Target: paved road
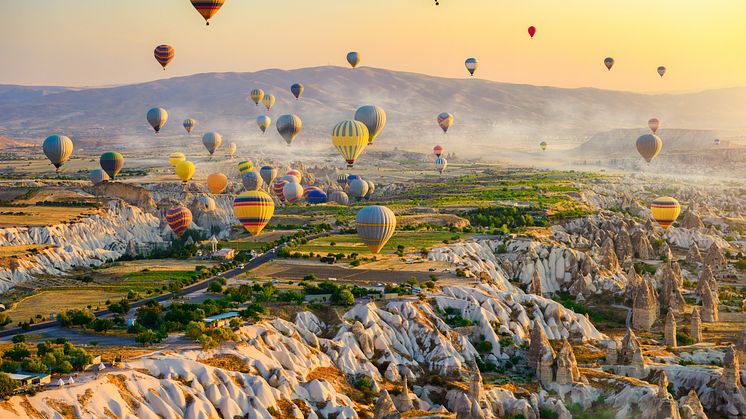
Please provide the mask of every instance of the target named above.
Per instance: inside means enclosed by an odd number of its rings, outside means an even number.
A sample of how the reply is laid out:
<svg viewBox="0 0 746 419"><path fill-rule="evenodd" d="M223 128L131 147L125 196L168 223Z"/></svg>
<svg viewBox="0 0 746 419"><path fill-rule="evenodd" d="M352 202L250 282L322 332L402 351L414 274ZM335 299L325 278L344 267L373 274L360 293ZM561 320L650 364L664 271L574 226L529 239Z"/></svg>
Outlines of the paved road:
<svg viewBox="0 0 746 419"><path fill-rule="evenodd" d="M207 288L212 281L222 277L223 278L229 279L256 268L271 261L277 257L278 248L275 247L245 264L243 268L238 267L224 272L220 275L211 277L188 286L175 293L175 296L183 296ZM0 330L0 338L9 336L52 328L56 327L60 327L58 321L46 321L30 325L30 330L24 331L19 327L15 327L3 330ZM174 297L174 294L168 293L130 303L131 310L139 307L153 300L160 302L168 301ZM332 231L319 233L305 237L309 240L340 233L338 229ZM98 317L104 317L111 316L115 313L107 309L92 312Z"/></svg>

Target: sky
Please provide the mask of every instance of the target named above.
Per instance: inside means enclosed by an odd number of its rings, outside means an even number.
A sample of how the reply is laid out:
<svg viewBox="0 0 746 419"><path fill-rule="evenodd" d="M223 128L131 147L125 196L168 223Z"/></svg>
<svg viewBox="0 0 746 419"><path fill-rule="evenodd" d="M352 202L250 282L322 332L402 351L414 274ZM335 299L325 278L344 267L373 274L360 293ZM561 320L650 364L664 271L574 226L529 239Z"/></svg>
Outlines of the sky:
<svg viewBox="0 0 746 419"><path fill-rule="evenodd" d="M346 65L345 53L355 49L363 56L361 65L449 77L467 77L463 60L472 56L480 59L479 78L504 82L565 87L587 87L644 92L678 92L746 85L746 2L739 0L521 0L441 0L439 7L431 0L228 0L208 28L188 0L2 0L0 7L0 84L96 86L132 83L205 72L241 72L275 68L287 69L327 65ZM164 43L174 46L177 55L165 73L152 56L154 47ZM609 55L617 61L610 73L602 62ZM662 79L655 71L661 64L669 69ZM531 40L526 29L533 24L538 31Z"/></svg>

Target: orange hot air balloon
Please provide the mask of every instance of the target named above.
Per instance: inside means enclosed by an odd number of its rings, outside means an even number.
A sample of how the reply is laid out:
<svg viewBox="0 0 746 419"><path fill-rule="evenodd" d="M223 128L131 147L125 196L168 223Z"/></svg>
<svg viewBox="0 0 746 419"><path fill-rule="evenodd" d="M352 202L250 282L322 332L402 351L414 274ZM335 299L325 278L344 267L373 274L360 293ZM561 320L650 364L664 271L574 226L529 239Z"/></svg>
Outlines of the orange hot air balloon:
<svg viewBox="0 0 746 419"><path fill-rule="evenodd" d="M228 184L228 180L227 176L222 173L212 173L207 178L207 183L208 187L213 194L219 194L223 192L226 188Z"/></svg>
<svg viewBox="0 0 746 419"><path fill-rule="evenodd" d="M209 20L219 11L223 4L224 4L225 0L190 0L193 6L200 14L206 21L206 25L210 24Z"/></svg>
<svg viewBox="0 0 746 419"><path fill-rule="evenodd" d="M180 238L188 229L192 222L192 213L186 206L179 204L167 210L165 218L167 223L178 238Z"/></svg>
<svg viewBox="0 0 746 419"><path fill-rule="evenodd" d="M160 45L155 48L154 53L154 57L163 68L165 70L167 65L172 61L175 55L175 52L173 47L169 45Z"/></svg>

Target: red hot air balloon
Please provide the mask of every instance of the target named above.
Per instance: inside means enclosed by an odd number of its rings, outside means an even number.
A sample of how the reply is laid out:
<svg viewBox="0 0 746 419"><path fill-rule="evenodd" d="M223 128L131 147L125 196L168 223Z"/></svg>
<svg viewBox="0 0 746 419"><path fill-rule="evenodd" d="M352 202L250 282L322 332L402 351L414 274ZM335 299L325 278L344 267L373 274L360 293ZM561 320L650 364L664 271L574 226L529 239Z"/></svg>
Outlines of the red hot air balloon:
<svg viewBox="0 0 746 419"><path fill-rule="evenodd" d="M192 214L190 210L183 205L179 204L167 210L165 218L177 238L182 237L192 223Z"/></svg>
<svg viewBox="0 0 746 419"><path fill-rule="evenodd" d="M528 29L528 32L532 40L536 32L536 28L534 26L530 26Z"/></svg>

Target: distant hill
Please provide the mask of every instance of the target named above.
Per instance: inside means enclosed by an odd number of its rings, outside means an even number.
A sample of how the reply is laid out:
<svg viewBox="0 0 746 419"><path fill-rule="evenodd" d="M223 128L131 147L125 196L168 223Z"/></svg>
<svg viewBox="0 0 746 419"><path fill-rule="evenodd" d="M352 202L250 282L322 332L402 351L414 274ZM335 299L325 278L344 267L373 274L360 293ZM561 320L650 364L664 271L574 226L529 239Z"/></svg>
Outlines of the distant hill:
<svg viewBox="0 0 746 419"><path fill-rule="evenodd" d="M607 157L625 156L631 154L637 156L634 152L637 138L641 135L649 133L649 129L618 129L596 134L573 150L574 153L590 157L602 156ZM719 147L715 146L714 139L720 137L722 133L715 130L660 129L657 134L664 140L664 150L683 152L689 151L694 152L728 147L729 141L724 139Z"/></svg>
<svg viewBox="0 0 746 419"><path fill-rule="evenodd" d="M448 111L455 115L456 123L448 136L482 144L498 144L505 141L560 137L587 138L597 133L617 129L644 128L650 116L660 117L665 128L742 130L746 119L746 88L730 88L697 93L652 95L584 88L570 89L501 83L477 79L454 79L365 67L356 69L326 66L293 70L270 69L253 73L209 73L116 87L75 89L0 85L0 134L18 138L40 138L50 133L61 132L81 139L152 135L144 119L149 107L160 106L169 110L170 119L164 130L164 136L182 134L181 121L188 116L198 120L197 131L216 130L226 134L256 134L255 117L264 110L246 99L250 90L258 86L278 98L270 114L274 120L282 113L297 113L303 120L303 136L308 139L325 138L335 122L351 117L356 107L370 102L386 109L388 116L387 130L380 140L386 142L415 141L424 137L441 138L435 120L438 113ZM306 90L300 101L295 101L288 88L295 82L304 83Z"/></svg>

